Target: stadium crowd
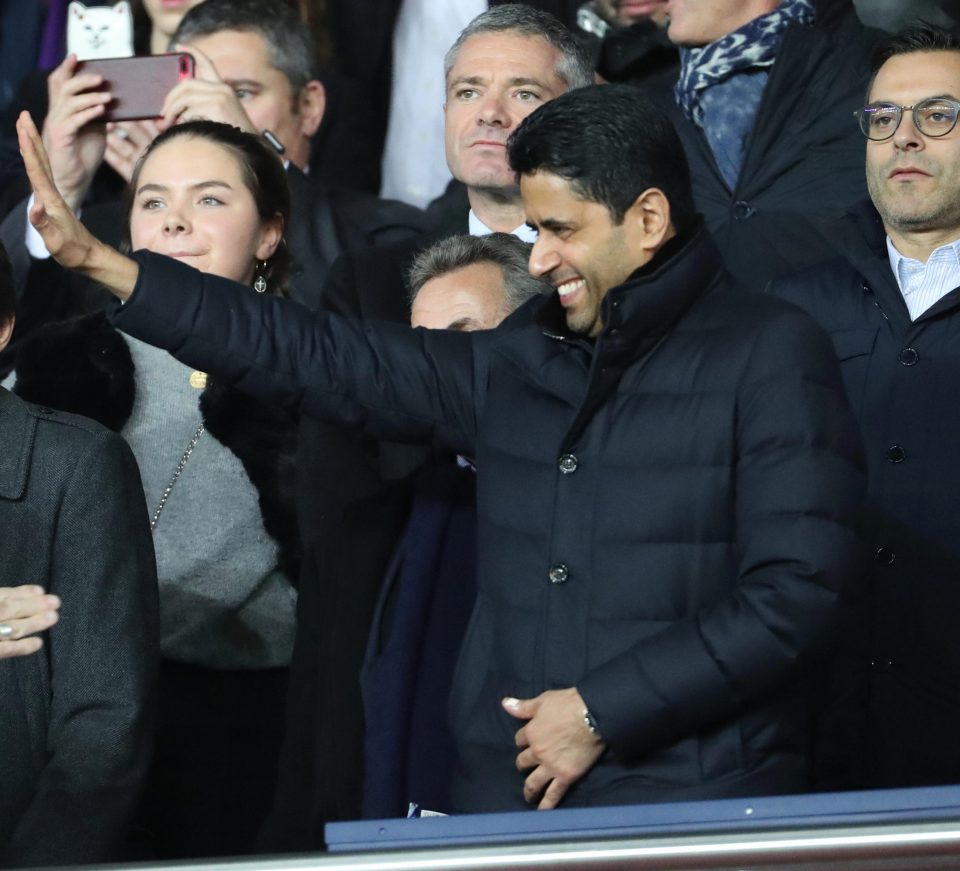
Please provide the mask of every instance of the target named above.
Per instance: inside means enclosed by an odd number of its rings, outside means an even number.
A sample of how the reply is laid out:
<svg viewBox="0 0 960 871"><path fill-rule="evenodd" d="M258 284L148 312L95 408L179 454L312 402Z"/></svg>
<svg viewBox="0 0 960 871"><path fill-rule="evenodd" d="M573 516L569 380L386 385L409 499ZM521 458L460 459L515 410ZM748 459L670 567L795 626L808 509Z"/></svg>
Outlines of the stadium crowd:
<svg viewBox="0 0 960 871"><path fill-rule="evenodd" d="M406 816L411 805L446 814L651 803L960 782L960 651L952 640L960 605L960 128L960 26L945 3L913 21L901 10L883 31L849 0L551 0L540 2L153 0L92 8L50 1L18 20L24 38L0 65L6 119L0 132L0 677L0 865L26 867L319 851L326 822ZM111 84L64 41L66 16L132 24L128 70L165 51L191 55L195 73L160 95L154 118L114 118Z"/></svg>

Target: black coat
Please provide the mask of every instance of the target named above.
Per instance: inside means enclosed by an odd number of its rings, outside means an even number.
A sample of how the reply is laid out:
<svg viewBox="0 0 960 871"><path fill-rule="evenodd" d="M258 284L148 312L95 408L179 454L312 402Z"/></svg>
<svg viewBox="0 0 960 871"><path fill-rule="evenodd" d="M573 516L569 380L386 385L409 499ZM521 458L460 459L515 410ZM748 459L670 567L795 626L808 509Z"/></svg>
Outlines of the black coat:
<svg viewBox="0 0 960 871"><path fill-rule="evenodd" d="M361 680L365 718L363 817L377 819L405 816L410 800L434 811L449 812L450 785L455 765L455 742L446 718L454 669L475 601L477 564L476 472L449 456L435 455L417 472L410 515L385 578L373 620Z"/></svg>
<svg viewBox="0 0 960 871"><path fill-rule="evenodd" d="M833 229L848 256L773 285L774 293L807 309L829 332L840 360L847 392L866 439L869 486L864 536L876 555L865 598L851 607L844 647L846 667L839 690L847 693L829 710L829 766L850 776L854 785L891 787L960 782L960 656L956 628L960 605L960 466L957 461L960 436L960 287L912 322L890 265L880 218L869 203Z"/></svg>
<svg viewBox="0 0 960 871"><path fill-rule="evenodd" d="M290 673L287 724L274 807L260 842L265 851L302 851L322 848L324 823L360 817L362 805L364 718L360 689L360 673L373 614L387 566L407 519L412 491L411 477L427 455L425 449L350 434L320 420L305 416L301 422L298 458L297 512L304 552L297 609L297 633ZM321 309L354 318L409 323L409 304L404 276L414 255L437 237L431 235L361 252L347 252L332 266L321 296ZM466 211L454 223L466 230Z"/></svg>
<svg viewBox="0 0 960 871"><path fill-rule="evenodd" d="M143 492L135 460L122 439L92 421L27 404L0 387L0 586L38 583L62 599L59 622L44 634L44 649L31 656L0 661L0 783L0 864L6 866L95 864L122 860L124 840L142 788L152 746L159 637L156 569Z"/></svg>
<svg viewBox="0 0 960 871"><path fill-rule="evenodd" d="M726 286L714 244L702 229L605 296L602 333L595 344L565 333L559 301L553 297L526 305L496 331L465 334L350 321L235 292L234 285L149 254L137 254L141 270L135 293L111 314L117 325L259 395L282 398L313 414L377 437L420 442L478 458L479 593L454 683L450 716L460 758L453 804L465 811L521 809L523 776L514 768L516 722L499 707L504 694L527 698L551 688L577 686L596 717L610 751L568 796L570 806L797 790L806 783L805 704L798 663L832 626L839 590L856 569L860 552L852 527L860 502L863 469L860 442L828 339L804 314L767 297L743 294Z"/></svg>
<svg viewBox="0 0 960 871"><path fill-rule="evenodd" d="M817 27L792 26L786 31L759 107L736 188L731 190L722 176L703 133L682 112L669 91L663 101L683 143L690 166L695 203L715 237L726 267L745 288L759 292L774 278L823 261L837 255L823 225L838 218L866 195L863 166L864 139L852 114L863 102L868 82L870 35L862 30L849 2L821 3L825 7L850 7L845 14L834 8L819 9Z"/></svg>
<svg viewBox="0 0 960 871"><path fill-rule="evenodd" d="M295 263L291 283L291 297L313 309L319 304L319 289L324 286L328 272L341 254L348 252L364 252L373 246L386 246L419 236L428 229L427 217L417 208L397 201L381 199L369 194L326 187L320 181L293 168L288 168L291 197L291 224L288 230L287 240Z"/></svg>

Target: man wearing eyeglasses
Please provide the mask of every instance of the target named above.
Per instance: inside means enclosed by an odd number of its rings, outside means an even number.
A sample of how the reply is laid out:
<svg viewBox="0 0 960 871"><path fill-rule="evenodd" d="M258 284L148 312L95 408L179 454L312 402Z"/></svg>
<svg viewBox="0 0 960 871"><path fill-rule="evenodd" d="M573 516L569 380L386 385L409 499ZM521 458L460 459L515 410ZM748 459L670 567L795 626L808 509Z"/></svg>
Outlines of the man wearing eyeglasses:
<svg viewBox="0 0 960 871"><path fill-rule="evenodd" d="M852 605L840 666L831 662L831 701L822 724L829 754L821 760L827 769L853 778L853 785L889 787L960 782L960 644L957 629L960 606L960 167L960 37L928 25L913 27L891 38L880 52L865 106L856 113L866 141L866 178L872 204L867 202L832 230L844 259L775 284L772 291L804 307L829 330L841 361L848 393L864 433L871 482L863 532L876 558L862 597Z"/></svg>

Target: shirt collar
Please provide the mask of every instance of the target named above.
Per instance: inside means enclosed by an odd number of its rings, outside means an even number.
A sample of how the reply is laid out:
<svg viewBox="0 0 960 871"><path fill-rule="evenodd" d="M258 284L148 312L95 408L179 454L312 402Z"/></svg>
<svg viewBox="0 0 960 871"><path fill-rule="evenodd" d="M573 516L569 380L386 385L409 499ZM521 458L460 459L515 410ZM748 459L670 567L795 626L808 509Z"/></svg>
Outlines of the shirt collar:
<svg viewBox="0 0 960 871"><path fill-rule="evenodd" d="M945 244L932 251L926 265L915 259L904 256L897 249L888 234L886 240L889 262L892 271L902 292L906 295L915 290L915 285L909 284L906 280L908 276L907 270L914 264L918 264L922 269L935 259L951 258L953 267L960 277L960 238ZM917 271L915 266L913 271Z"/></svg>
<svg viewBox="0 0 960 871"><path fill-rule="evenodd" d="M475 212L471 209L469 212L468 224L469 234L473 236L481 236L488 235L495 232L488 227L476 216ZM537 240L537 232L525 224L522 224L510 232L522 241L532 244Z"/></svg>

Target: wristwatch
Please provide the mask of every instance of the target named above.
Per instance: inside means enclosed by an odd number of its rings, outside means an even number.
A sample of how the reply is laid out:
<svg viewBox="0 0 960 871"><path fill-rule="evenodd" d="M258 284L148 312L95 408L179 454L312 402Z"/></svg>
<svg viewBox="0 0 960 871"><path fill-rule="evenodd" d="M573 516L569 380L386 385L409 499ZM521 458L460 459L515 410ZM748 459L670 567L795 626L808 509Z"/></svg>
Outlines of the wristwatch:
<svg viewBox="0 0 960 871"><path fill-rule="evenodd" d="M593 735L599 738L601 737L598 725L592 713L585 706L583 713L583 720L586 726Z"/></svg>

